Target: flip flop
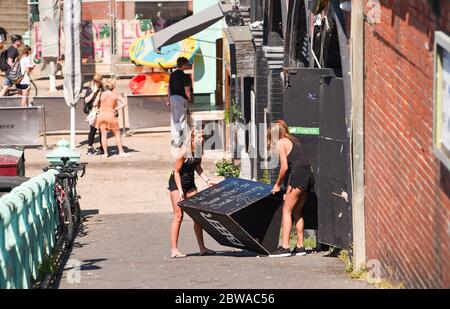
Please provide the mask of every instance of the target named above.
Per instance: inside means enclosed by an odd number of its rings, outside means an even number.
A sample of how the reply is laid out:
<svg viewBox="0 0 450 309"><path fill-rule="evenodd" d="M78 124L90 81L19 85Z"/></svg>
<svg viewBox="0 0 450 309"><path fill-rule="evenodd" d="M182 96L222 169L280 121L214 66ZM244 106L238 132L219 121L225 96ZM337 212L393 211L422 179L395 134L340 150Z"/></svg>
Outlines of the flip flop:
<svg viewBox="0 0 450 309"><path fill-rule="evenodd" d="M180 258L184 258L188 257L184 254L180 253L176 254L171 256L172 259Z"/></svg>
<svg viewBox="0 0 450 309"><path fill-rule="evenodd" d="M215 255L216 253L216 251L211 250L207 250L203 252L199 252L201 253L198 255L202 256Z"/></svg>

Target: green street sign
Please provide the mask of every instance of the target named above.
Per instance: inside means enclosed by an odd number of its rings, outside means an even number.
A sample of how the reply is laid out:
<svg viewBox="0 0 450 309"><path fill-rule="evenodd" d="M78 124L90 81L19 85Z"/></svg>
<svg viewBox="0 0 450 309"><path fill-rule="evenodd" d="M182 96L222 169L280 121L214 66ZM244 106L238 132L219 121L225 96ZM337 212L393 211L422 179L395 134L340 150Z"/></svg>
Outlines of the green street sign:
<svg viewBox="0 0 450 309"><path fill-rule="evenodd" d="M291 127L290 126L289 131L291 134L302 135L320 135L320 128L308 127Z"/></svg>

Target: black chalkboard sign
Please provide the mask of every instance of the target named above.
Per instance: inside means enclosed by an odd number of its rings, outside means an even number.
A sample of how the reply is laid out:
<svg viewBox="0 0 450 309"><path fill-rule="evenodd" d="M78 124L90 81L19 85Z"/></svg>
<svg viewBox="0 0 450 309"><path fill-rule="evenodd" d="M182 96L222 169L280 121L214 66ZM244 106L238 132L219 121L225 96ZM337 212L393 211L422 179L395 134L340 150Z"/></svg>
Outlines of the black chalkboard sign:
<svg viewBox="0 0 450 309"><path fill-rule="evenodd" d="M248 250L264 254L268 254L277 248L281 222L281 216L282 192L273 195L271 191L272 186L256 182L235 178L228 178L215 186L207 189L180 203L180 207L209 234L222 245Z"/></svg>

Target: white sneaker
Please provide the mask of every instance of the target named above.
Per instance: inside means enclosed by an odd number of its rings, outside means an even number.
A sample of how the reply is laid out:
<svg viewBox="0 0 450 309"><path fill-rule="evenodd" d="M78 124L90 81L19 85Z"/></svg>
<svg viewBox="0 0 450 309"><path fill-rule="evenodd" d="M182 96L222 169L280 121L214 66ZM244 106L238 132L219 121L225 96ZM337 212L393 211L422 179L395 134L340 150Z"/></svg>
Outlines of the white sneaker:
<svg viewBox="0 0 450 309"><path fill-rule="evenodd" d="M124 157L129 157L132 155L129 153L123 153L125 152L121 153L120 152L119 156Z"/></svg>

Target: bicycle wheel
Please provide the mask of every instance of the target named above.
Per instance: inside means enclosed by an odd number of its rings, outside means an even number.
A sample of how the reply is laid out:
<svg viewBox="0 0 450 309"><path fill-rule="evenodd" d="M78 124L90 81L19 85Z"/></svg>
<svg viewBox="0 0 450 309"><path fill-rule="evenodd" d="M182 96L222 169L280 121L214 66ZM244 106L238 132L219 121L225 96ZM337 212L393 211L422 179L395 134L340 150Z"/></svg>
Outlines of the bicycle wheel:
<svg viewBox="0 0 450 309"><path fill-rule="evenodd" d="M30 92L29 96L31 97L35 97L38 96L38 89L35 83L33 82L35 81L30 80Z"/></svg>
<svg viewBox="0 0 450 309"><path fill-rule="evenodd" d="M78 230L79 225L81 221L81 210L80 205L78 199L78 195L76 190L76 186L77 182L75 180L71 180L70 182L71 188L71 193L72 209L72 213L76 226L76 230Z"/></svg>
<svg viewBox="0 0 450 309"><path fill-rule="evenodd" d="M65 195L63 202L64 224L66 228L67 234L67 238L69 246L71 245L75 235L74 234L74 221L72 215L72 209L69 196L70 194L70 189L67 177L66 179L63 180L63 184Z"/></svg>

